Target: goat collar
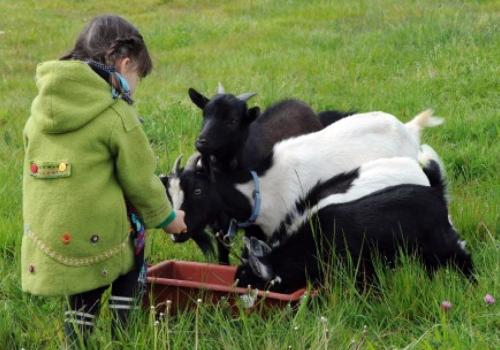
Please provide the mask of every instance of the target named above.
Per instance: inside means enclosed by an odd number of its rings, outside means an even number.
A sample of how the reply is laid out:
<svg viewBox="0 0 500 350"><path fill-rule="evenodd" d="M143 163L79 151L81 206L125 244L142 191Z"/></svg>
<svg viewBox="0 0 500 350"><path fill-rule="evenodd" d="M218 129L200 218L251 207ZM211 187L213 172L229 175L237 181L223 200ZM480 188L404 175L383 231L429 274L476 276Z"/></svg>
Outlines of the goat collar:
<svg viewBox="0 0 500 350"><path fill-rule="evenodd" d="M227 232L225 236L224 235L224 240L229 241L234 237L238 228L245 228L250 226L254 224L260 213L261 207L261 198L259 177L255 171L249 171L253 179L254 185L254 190L252 195L254 202L251 215L245 222L239 222L233 218L230 220L230 224Z"/></svg>

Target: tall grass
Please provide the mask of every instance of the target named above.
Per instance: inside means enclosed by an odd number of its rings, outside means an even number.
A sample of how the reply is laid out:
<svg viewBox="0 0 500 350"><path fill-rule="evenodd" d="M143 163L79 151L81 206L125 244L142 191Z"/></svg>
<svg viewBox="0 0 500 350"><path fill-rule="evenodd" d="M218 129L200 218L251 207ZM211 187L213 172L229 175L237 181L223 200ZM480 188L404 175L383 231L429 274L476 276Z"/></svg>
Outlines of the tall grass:
<svg viewBox="0 0 500 350"><path fill-rule="evenodd" d="M499 227L499 73L500 41L498 1L375 0L371 1L269 0L215 1L148 0L122 2L100 1L16 1L0 0L0 261L0 349L57 349L63 343L62 322L63 299L46 299L23 294L20 289L21 193L22 142L21 131L35 93L34 74L37 62L56 58L70 48L85 22L98 13L119 13L137 25L141 30L154 57L155 71L140 85L136 99L138 112L146 118L145 129L159 157L159 172L167 172L178 153L190 154L200 123L200 112L188 101L187 87L194 87L208 95L214 93L218 80L231 92L257 91L260 95L252 102L264 107L284 97L299 97L319 111L327 108L388 111L406 121L429 106L446 119L446 125L426 131L423 139L440 153L447 168L452 197L451 212L455 224L471 251L478 271L478 285L472 286L452 270L441 270L432 281L411 258L393 272L380 268L381 293L358 294L350 269L338 268L325 293L304 303L296 310L286 309L262 317L257 314L231 314L228 305L200 305L198 312L165 317L157 325L149 313L137 312L128 333L113 343L110 337L110 313L104 306L91 347L100 349L119 348L177 349L194 348L197 333L200 349L342 349L374 349L385 348L420 349L496 349L500 341L498 305L487 305L481 300L487 292L498 297L500 275L498 231ZM151 232L149 245L151 262L167 259L205 260L193 244L174 245L160 232ZM444 298L452 302L453 308L445 313L439 306Z"/></svg>

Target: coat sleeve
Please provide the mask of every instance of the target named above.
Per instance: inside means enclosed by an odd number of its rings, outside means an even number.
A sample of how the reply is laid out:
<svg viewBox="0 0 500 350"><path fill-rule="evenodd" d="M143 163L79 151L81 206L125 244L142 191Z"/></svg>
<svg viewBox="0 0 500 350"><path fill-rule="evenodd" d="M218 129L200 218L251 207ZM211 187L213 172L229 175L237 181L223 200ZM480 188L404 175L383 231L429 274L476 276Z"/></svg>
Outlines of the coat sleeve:
<svg viewBox="0 0 500 350"><path fill-rule="evenodd" d="M141 216L147 228L152 228L165 227L175 219L175 214L168 200L165 189L160 179L155 175L156 161L154 154L146 135L138 121L128 122L122 120L122 123L118 122L114 126L110 136L110 147L114 158L116 175L128 201L134 206Z"/></svg>

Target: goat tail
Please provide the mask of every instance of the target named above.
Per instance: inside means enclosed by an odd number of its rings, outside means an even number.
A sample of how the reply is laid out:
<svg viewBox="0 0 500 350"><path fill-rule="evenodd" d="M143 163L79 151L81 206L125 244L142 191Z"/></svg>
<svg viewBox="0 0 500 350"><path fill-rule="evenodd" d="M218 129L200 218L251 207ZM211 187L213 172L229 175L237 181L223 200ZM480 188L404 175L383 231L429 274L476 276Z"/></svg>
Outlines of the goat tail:
<svg viewBox="0 0 500 350"><path fill-rule="evenodd" d="M413 135L419 143L421 130L427 127L434 127L440 125L444 123L444 119L433 115L433 109L427 109L416 116L410 121L405 124L407 128Z"/></svg>
<svg viewBox="0 0 500 350"><path fill-rule="evenodd" d="M426 144L421 144L420 147L418 155L418 161L424 169L431 161L435 161L438 164L443 177L444 177L446 173L445 170L444 165L440 157L437 153L430 145Z"/></svg>
<svg viewBox="0 0 500 350"><path fill-rule="evenodd" d="M414 127L420 129L422 129L426 127L434 127L440 125L444 122L444 119L433 115L433 110L431 109L427 109L416 116L409 122L405 124L409 127Z"/></svg>
<svg viewBox="0 0 500 350"><path fill-rule="evenodd" d="M433 148L426 144L422 144L418 156L418 160L421 166L423 171L427 177L431 186L432 187L437 189L444 199L446 203L449 203L449 196L447 188L447 183L446 172L442 160Z"/></svg>

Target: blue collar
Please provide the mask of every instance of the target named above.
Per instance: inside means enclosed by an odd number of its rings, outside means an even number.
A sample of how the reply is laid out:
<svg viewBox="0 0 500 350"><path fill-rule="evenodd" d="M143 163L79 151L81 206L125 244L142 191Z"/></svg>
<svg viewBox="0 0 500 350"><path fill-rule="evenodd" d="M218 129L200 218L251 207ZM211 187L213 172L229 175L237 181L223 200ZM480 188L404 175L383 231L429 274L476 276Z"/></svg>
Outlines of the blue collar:
<svg viewBox="0 0 500 350"><path fill-rule="evenodd" d="M249 171L252 176L254 185L254 190L252 195L254 202L251 215L245 222L239 222L233 218L230 220L230 224L227 232L223 239L227 241L232 239L235 235L238 228L245 228L250 226L254 224L260 213L261 207L261 198L259 178L255 171Z"/></svg>

